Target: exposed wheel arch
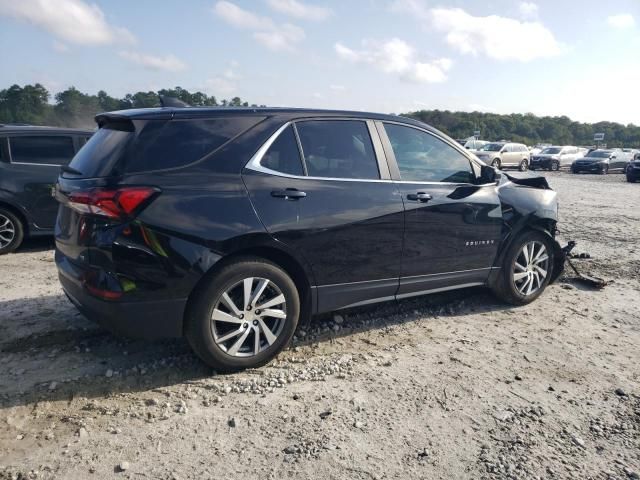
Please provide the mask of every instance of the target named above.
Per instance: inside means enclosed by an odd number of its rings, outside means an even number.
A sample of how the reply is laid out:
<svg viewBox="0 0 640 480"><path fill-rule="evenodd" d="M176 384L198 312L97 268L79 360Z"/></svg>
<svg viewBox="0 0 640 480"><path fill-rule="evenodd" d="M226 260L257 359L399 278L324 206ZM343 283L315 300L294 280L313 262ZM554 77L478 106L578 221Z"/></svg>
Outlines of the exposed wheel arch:
<svg viewBox="0 0 640 480"><path fill-rule="evenodd" d="M28 220L23 211L16 207L12 204L0 199L0 207L6 209L10 211L19 219L22 224L24 232L25 238L29 236L29 224Z"/></svg>
<svg viewBox="0 0 640 480"><path fill-rule="evenodd" d="M306 325L309 321L313 312L313 290L309 281L308 275L302 265L291 255L277 248L269 246L257 246L240 249L224 257L213 265L202 277L193 289L187 302L187 310L191 299L200 288L207 283L206 280L228 265L242 259L253 258L268 260L283 269L291 278L294 282L299 292L301 308L300 317L300 325Z"/></svg>

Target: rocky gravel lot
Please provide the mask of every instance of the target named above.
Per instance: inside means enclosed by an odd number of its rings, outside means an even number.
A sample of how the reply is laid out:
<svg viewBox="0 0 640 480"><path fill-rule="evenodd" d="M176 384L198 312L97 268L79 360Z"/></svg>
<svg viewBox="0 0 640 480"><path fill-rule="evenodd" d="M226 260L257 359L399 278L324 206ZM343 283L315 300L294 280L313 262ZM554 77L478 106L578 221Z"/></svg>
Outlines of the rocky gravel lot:
<svg viewBox="0 0 640 480"><path fill-rule="evenodd" d="M298 332L294 344L267 367L232 375L217 375L194 358L184 341L144 342L117 338L84 319L64 297L58 285L50 239L32 241L19 252L0 259L0 479L85 479L89 478L172 479L236 478L427 479L640 479L640 233L640 185L624 183L622 175L597 176L545 173L560 196L562 240L578 240L577 252L588 252L592 258L575 262L584 270L612 281L603 291L589 290L566 276L530 306L515 308L501 304L482 288L345 311L322 317Z"/></svg>

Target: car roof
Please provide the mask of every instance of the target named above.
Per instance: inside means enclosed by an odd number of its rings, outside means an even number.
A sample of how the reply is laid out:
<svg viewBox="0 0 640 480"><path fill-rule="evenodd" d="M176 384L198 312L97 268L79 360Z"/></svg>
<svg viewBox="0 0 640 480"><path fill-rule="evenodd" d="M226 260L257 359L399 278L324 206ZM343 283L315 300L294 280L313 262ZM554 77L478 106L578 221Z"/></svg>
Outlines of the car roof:
<svg viewBox="0 0 640 480"><path fill-rule="evenodd" d="M58 127L12 124L0 124L0 134L7 133L50 133L83 134L93 134L93 130L86 129L62 128Z"/></svg>
<svg viewBox="0 0 640 480"><path fill-rule="evenodd" d="M322 117L366 118L376 120L397 121L422 126L427 126L422 122L408 117L361 111L313 109L307 108L273 107L187 107L183 108L167 107L154 107L156 108L130 109L96 114L96 121L107 118L149 119L192 118L231 115L235 116L244 115L280 116L289 118Z"/></svg>

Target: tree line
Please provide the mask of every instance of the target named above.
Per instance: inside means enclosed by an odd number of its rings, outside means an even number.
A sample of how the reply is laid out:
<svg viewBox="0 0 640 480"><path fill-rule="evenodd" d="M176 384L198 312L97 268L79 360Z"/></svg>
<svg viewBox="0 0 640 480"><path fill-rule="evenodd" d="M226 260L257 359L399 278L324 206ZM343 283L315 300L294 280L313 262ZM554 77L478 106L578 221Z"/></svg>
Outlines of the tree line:
<svg viewBox="0 0 640 480"><path fill-rule="evenodd" d="M180 87L155 91L141 91L118 98L113 97L102 90L95 95L83 93L73 86L54 95L51 103L51 95L43 85L37 84L24 86L14 85L6 89L0 90L0 123L23 123L33 125L44 125L66 127L91 128L95 127L94 116L100 112L137 108L156 107L160 106L160 95L173 97L195 106L248 107L253 106L239 97L219 100L200 91L191 92Z"/></svg>
<svg viewBox="0 0 640 480"><path fill-rule="evenodd" d="M35 125L43 125L92 128L95 124L93 118L98 112L159 106L159 95L177 98L193 106L256 107L238 97L218 100L215 96L211 96L199 91L191 92L181 87L128 94L121 98L112 97L101 89L96 95L84 93L72 86L52 96L42 84L24 86L14 85L0 91L0 123L25 123ZM624 125L612 122L584 123L573 121L566 116L552 117L548 116L540 117L529 113L508 115L477 112L455 112L444 110L423 110L402 114L430 124L455 138L468 138L479 130L481 138L489 140L507 140L533 145L539 143L550 143L558 145L593 145L594 133L604 133L606 143L610 146L640 147L640 127L632 124Z"/></svg>
<svg viewBox="0 0 640 480"><path fill-rule="evenodd" d="M437 110L422 110L404 115L428 123L454 138L463 139L474 135L476 131L480 131L480 138L492 141L506 140L523 143L530 146L540 143L548 143L556 145L569 145L586 146L594 144L594 133L605 133L605 143L610 147L640 147L640 127L633 124L623 125L619 123L603 121L591 124L573 121L565 116L537 116L533 114L499 114L476 112L456 112Z"/></svg>

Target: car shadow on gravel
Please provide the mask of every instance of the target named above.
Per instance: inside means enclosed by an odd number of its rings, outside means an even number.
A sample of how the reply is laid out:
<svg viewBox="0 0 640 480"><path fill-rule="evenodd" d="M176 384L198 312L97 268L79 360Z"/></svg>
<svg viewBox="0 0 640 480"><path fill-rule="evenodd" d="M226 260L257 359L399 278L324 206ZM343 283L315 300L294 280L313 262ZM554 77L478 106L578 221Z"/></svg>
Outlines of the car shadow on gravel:
<svg viewBox="0 0 640 480"><path fill-rule="evenodd" d="M32 322L37 328L33 331L25 330L24 335L8 337L5 323L0 314L0 404L0 409L34 404L43 401L70 401L77 397L96 398L122 393L140 393L184 383L198 383L205 378L218 377L222 382L227 376L217 374L195 357L184 339L175 339L155 342L118 337L92 323L60 301L60 295L37 300L43 305L58 305L59 315L55 312L47 317L30 318L27 314L23 319L27 323ZM473 288L370 306L354 308L316 317L299 327L290 348L312 346L361 332L380 330L426 318L456 317L472 314L505 310L512 308L498 302L484 288ZM28 310L28 305L33 299L0 302L0 312ZM43 328L42 323L53 318L50 328ZM269 365L251 373L263 374Z"/></svg>
<svg viewBox="0 0 640 480"><path fill-rule="evenodd" d="M24 240L23 244L19 247L15 253L41 252L42 251L53 250L55 247L54 237L50 236L43 236L41 237L35 237L29 238Z"/></svg>

